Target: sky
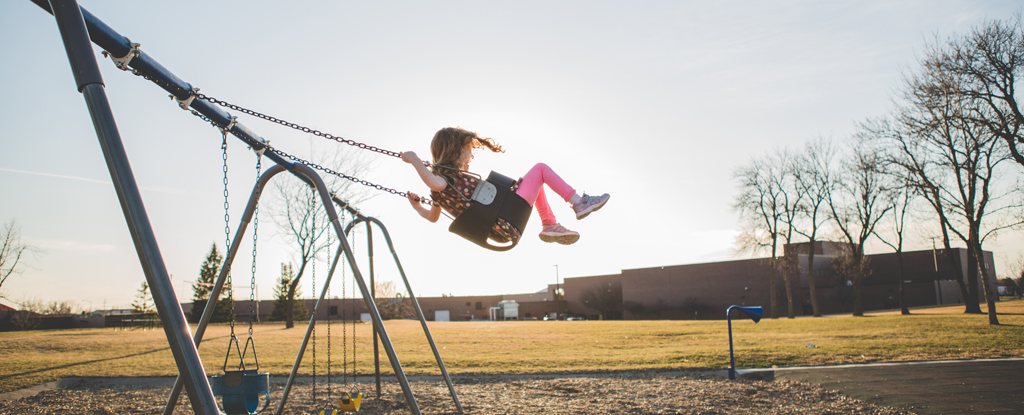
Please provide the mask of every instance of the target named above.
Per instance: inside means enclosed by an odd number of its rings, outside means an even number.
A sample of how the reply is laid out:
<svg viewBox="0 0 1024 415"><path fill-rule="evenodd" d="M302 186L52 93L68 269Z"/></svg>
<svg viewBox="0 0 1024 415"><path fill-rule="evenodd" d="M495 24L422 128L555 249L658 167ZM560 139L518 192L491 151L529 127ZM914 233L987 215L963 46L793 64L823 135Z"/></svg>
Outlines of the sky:
<svg viewBox="0 0 1024 415"><path fill-rule="evenodd" d="M613 274L629 269L736 259L735 169L753 158L780 147L798 148L814 137L848 138L859 121L887 114L903 76L926 46L990 19L1007 19L1022 10L1019 1L659 1L373 2L181 1L176 3L80 0L80 4L204 94L342 137L394 151L415 151L427 159L430 137L441 127L460 126L498 140L505 154L479 153L470 168L484 175L492 170L518 178L537 162L545 162L580 192L612 194L606 208L578 222L567 205L552 202L559 222L583 236L572 246L540 242L540 219L534 214L518 247L503 253L486 251L446 231L450 221L426 222L400 196L374 191L358 208L386 224L411 283L418 296L514 294L540 291L564 278ZM84 310L130 307L144 277L83 99L77 89L53 18L28 0L0 2L1 63L0 142L0 222L17 221L24 241L39 249L0 290L10 300L72 301ZM153 84L117 68L96 49L107 95L179 301L190 302L194 281L211 244L225 245L220 132L181 109ZM261 214L254 289L236 283L236 298L270 299L282 263L296 260L295 248L269 218ZM335 153L341 145L229 111L277 148L307 159ZM370 166L363 179L402 191L428 192L411 167L398 159L361 150L344 154ZM254 183L256 158L240 140L229 138L229 198L232 234ZM1008 232L986 247L1000 257L1014 257L1024 250L1024 239ZM399 279L378 233L375 264L378 281ZM235 281L251 279L251 242L246 242L233 266ZM317 294L329 268L326 257L317 266ZM365 234L357 235L354 250L361 259L366 253ZM908 248L931 248L926 230ZM301 291L309 298L314 290L307 275Z"/></svg>

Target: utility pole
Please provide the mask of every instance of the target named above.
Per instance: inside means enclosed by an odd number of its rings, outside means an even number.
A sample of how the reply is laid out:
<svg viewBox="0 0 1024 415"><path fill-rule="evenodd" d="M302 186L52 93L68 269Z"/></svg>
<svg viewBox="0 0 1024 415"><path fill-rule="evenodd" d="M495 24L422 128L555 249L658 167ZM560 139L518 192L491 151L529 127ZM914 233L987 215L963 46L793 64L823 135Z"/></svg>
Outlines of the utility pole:
<svg viewBox="0 0 1024 415"><path fill-rule="evenodd" d="M936 288L939 306L943 304L942 297L942 291L941 284L939 280L937 261L937 253L935 241L936 237L931 237L933 245L933 257L935 273L935 278Z"/></svg>
<svg viewBox="0 0 1024 415"><path fill-rule="evenodd" d="M556 289L554 295L554 299L556 302L556 319L557 321L561 313L560 310L559 295L561 290L560 287L560 282L558 268L558 264L554 265L556 272Z"/></svg>

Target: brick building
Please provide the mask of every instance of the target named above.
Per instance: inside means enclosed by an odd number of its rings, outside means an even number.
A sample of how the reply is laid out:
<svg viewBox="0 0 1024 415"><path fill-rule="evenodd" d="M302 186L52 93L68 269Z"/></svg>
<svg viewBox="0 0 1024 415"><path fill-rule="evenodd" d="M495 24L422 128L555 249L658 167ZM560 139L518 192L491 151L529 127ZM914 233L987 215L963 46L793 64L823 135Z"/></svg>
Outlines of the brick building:
<svg viewBox="0 0 1024 415"><path fill-rule="evenodd" d="M597 311L588 305L584 294L599 287L620 288L623 319L724 319L725 310L731 305L764 306L766 315L770 314L769 262L767 258L753 259L623 270L620 274L589 277L566 278L564 286L567 305L572 312L596 317ZM963 303L950 263L941 250L903 252L905 295L909 307L919 306ZM822 314L852 313L852 288L848 277L837 270L836 263L840 260L843 244L820 242L816 244L814 281ZM862 283L862 304L865 311L898 308L899 269L896 253L867 255L866 275ZM786 255L797 258L799 271L790 285L796 315L812 315L807 271L807 244L794 244L784 247ZM785 283L781 270L777 274L776 291L779 316L787 316L787 300ZM967 271L967 250L953 247L957 265L965 276ZM990 283L995 284L995 271L991 252L984 252L984 265L990 273ZM984 291L979 279L979 300L984 302Z"/></svg>
<svg viewBox="0 0 1024 415"><path fill-rule="evenodd" d="M537 319L572 316L594 319L724 319L725 310L731 305L764 306L766 315L771 315L768 258L751 259L621 270L619 274L565 278L558 288L553 283L540 292L527 294L421 297L418 301L428 321L460 321L491 320L500 302L509 300L518 302L518 319ZM963 303L951 266L942 249L904 252L904 281L906 299L909 307ZM837 269L844 245L830 242L816 242L814 280L822 314L852 313L852 287L848 277ZM899 269L896 253L867 255L866 274L861 286L864 311L899 308ZM784 246L785 255L796 260L800 266L790 286L795 315L812 315L807 270L807 243ZM318 320L346 318L368 320L362 299L343 301L335 298L320 309ZM785 283L780 265L776 278L778 316L787 316L788 307ZM956 265L966 276L968 260L967 249L953 248ZM248 301L239 301L234 304L238 321L248 321L249 311ZM257 308L260 321L267 321L274 301L259 301ZM983 265L989 272L991 284L995 285L995 271L991 252L985 252ZM314 308L315 300L308 299L304 302L311 313ZM984 290L979 281L979 301L984 302ZM186 313L192 304L182 304Z"/></svg>

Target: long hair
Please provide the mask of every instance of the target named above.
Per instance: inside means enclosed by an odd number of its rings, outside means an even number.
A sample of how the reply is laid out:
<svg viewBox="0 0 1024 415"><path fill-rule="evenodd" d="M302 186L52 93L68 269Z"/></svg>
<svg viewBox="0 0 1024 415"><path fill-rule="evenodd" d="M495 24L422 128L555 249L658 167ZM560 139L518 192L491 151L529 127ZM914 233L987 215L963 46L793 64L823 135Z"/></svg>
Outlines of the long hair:
<svg viewBox="0 0 1024 415"><path fill-rule="evenodd" d="M455 168L461 168L465 167L456 165L468 145L470 149L477 148L486 148L493 152L497 153L504 152L499 144L494 140L490 138L481 138L474 132L469 131L459 127L446 127L436 132L432 140L431 145L432 164L437 165L442 165ZM434 173L443 173L443 170L439 171L434 167Z"/></svg>

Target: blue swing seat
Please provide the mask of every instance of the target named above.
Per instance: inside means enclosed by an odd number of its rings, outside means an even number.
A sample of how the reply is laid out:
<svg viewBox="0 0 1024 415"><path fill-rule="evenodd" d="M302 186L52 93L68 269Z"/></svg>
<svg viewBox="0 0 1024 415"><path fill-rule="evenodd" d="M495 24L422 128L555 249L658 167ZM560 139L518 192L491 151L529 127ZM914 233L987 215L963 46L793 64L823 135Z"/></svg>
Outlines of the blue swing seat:
<svg viewBox="0 0 1024 415"><path fill-rule="evenodd" d="M269 405L269 373L258 373L258 369L248 370L227 371L222 375L214 375L210 377L211 388L214 395L221 396L223 410L229 415L253 415L262 412ZM264 398L263 408L259 408L261 394Z"/></svg>

